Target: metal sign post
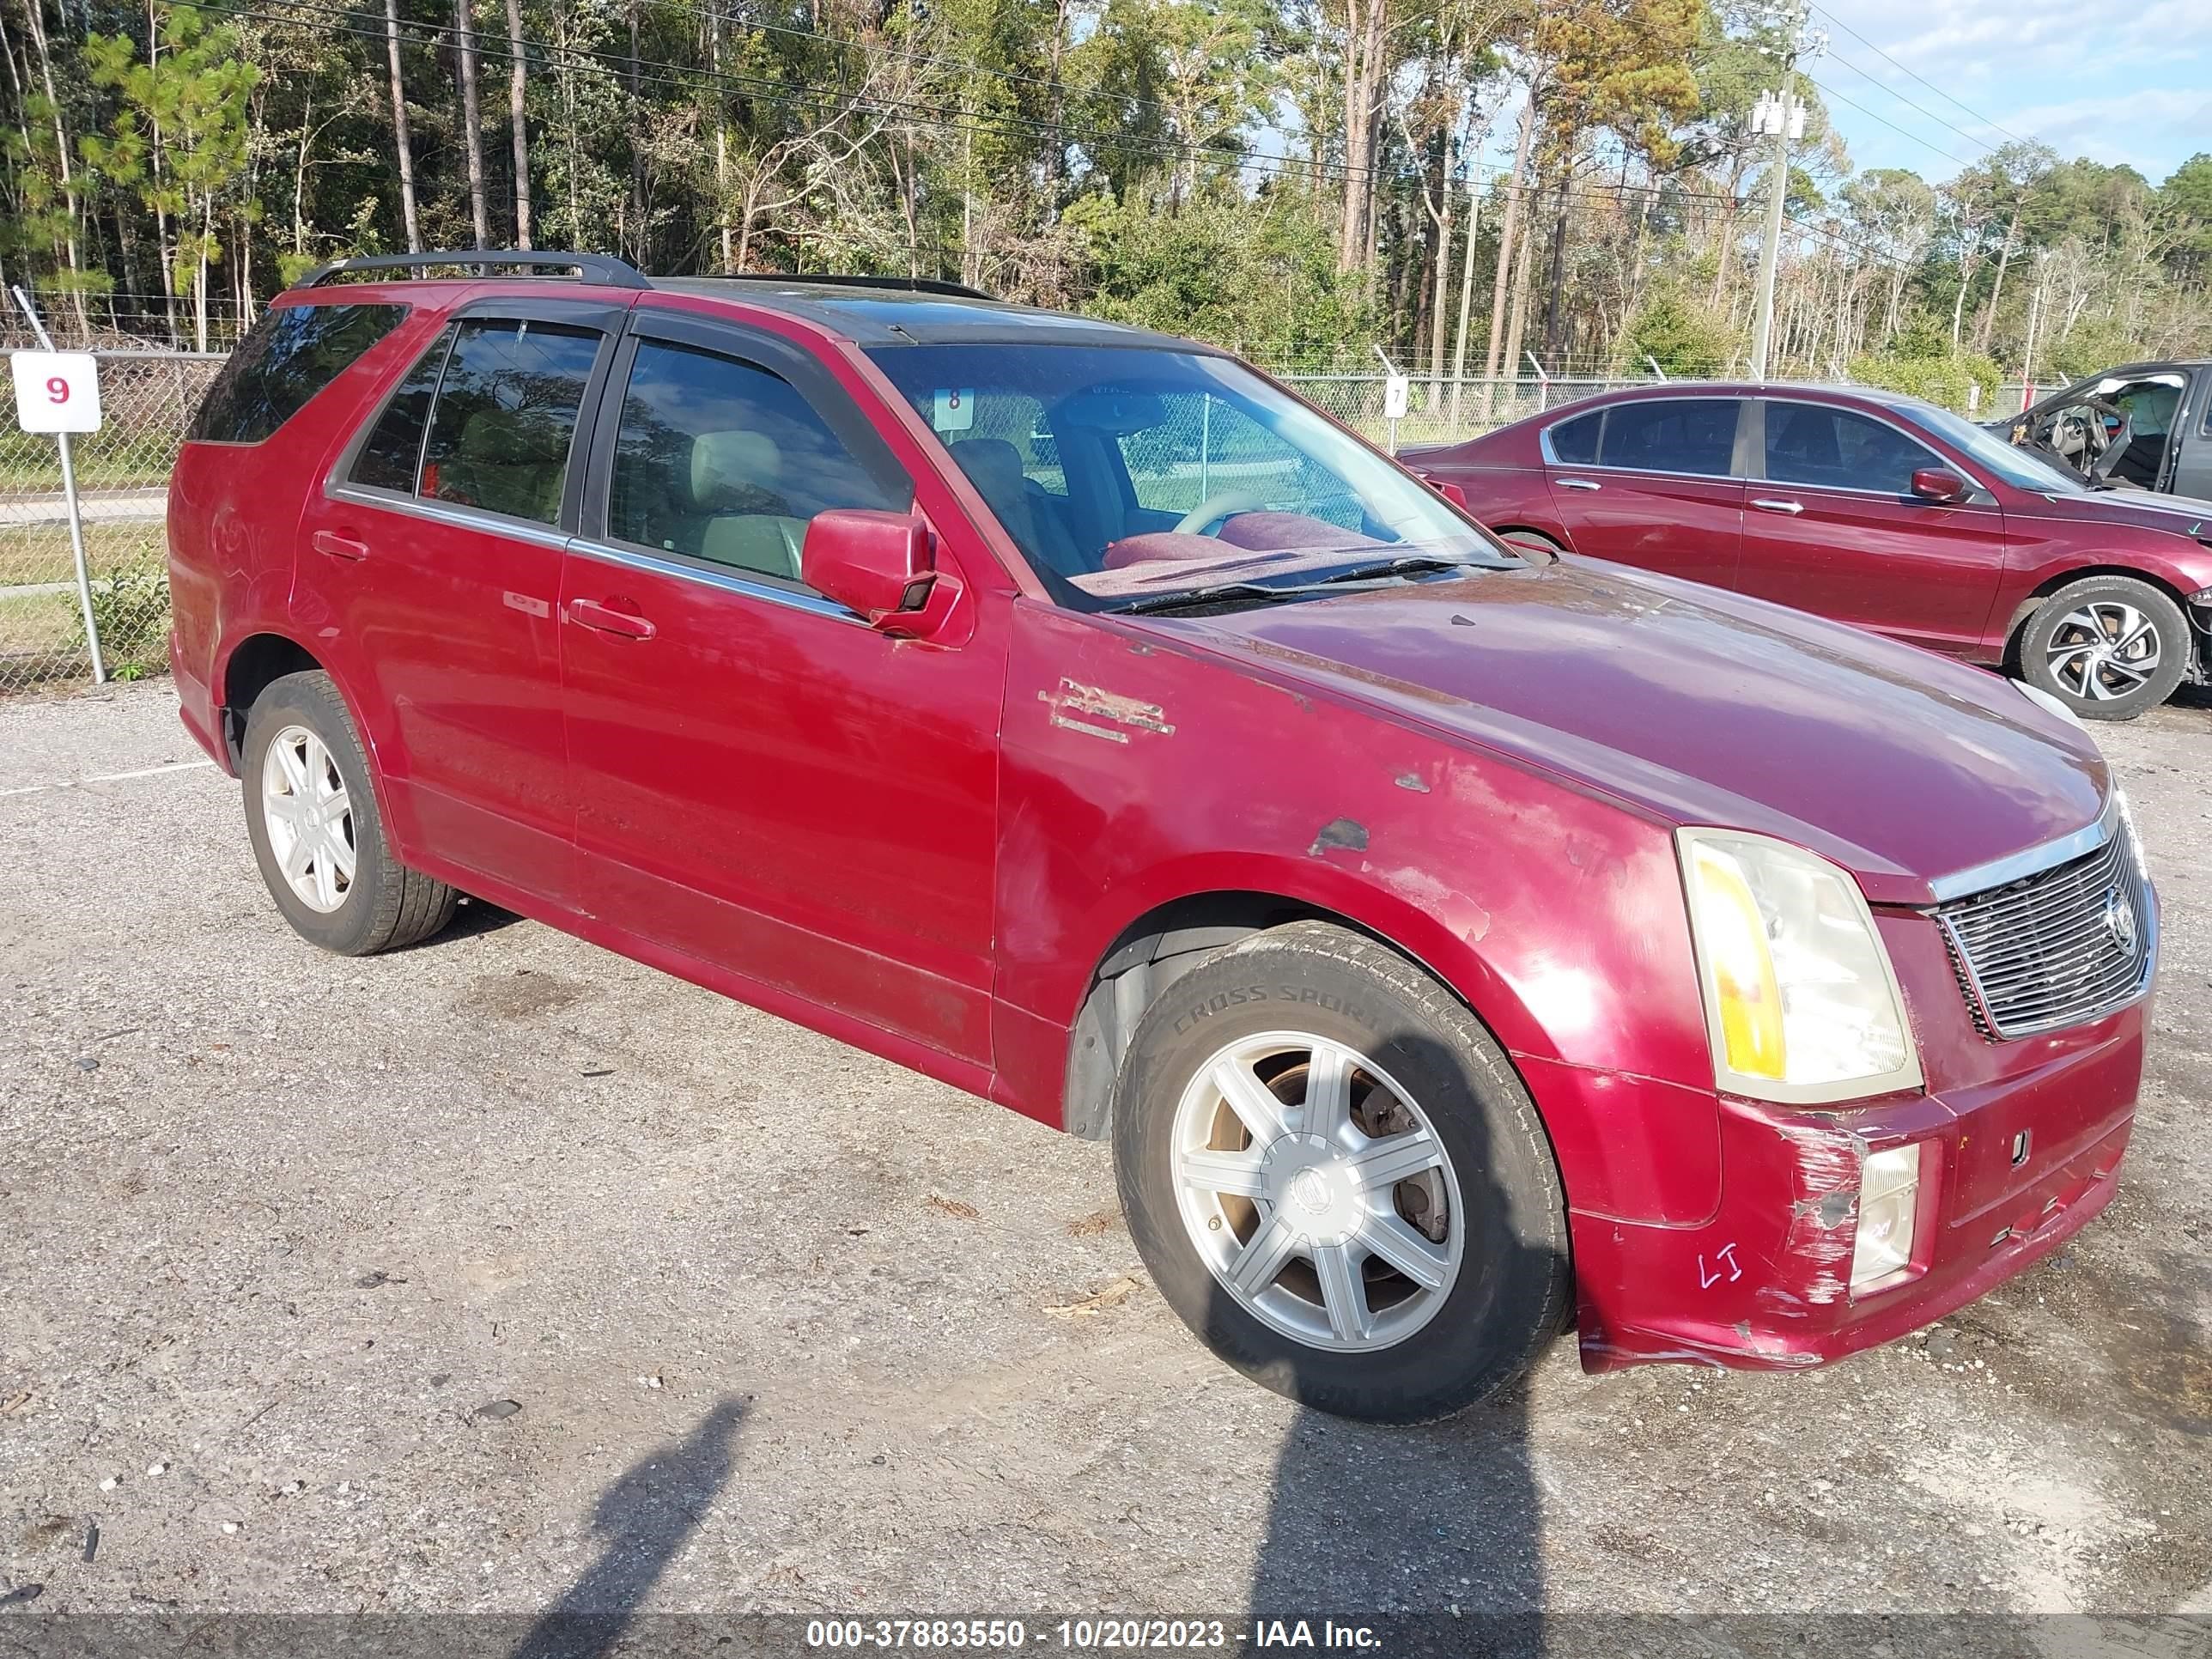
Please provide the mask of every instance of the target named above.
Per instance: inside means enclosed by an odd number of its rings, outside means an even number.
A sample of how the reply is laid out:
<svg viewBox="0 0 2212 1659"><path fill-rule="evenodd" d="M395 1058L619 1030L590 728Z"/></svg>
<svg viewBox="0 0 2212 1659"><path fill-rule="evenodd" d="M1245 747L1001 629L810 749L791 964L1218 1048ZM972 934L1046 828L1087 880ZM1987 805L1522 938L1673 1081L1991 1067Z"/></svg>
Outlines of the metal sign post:
<svg viewBox="0 0 2212 1659"><path fill-rule="evenodd" d="M25 431L52 433L58 443L77 591L95 684L107 679L94 617L70 434L98 429L100 422L96 360L88 354L57 352L27 292L18 284L11 290L41 348L39 353L15 353L12 362L19 424Z"/></svg>

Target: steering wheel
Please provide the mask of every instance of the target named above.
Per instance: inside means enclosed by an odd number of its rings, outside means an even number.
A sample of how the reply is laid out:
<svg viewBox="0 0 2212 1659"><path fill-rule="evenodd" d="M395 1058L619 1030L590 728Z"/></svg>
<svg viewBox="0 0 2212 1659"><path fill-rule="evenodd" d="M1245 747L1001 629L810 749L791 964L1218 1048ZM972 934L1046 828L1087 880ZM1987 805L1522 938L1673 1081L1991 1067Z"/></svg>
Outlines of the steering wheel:
<svg viewBox="0 0 2212 1659"><path fill-rule="evenodd" d="M1223 521L1237 514L1264 508L1273 498L1269 491L1243 489L1216 491L1182 517L1173 527L1175 534L1211 535L1218 530Z"/></svg>

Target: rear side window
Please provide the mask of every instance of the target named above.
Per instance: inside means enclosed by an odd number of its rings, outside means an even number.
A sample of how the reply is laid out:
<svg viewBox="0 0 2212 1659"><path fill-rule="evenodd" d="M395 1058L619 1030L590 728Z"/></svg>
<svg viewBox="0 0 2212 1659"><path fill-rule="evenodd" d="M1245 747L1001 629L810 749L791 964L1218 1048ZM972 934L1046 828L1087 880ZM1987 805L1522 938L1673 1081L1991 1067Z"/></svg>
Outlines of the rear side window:
<svg viewBox="0 0 2212 1659"><path fill-rule="evenodd" d="M1559 424L1550 428L1547 435L1554 459L1563 465L1586 465L1597 464L1600 434L1605 411L1600 410Z"/></svg>
<svg viewBox="0 0 2212 1659"><path fill-rule="evenodd" d="M647 340L638 345L622 409L610 483L609 533L617 539L782 579L797 580L805 526L817 513L835 507L902 511L911 492L890 489L873 477L795 387L764 368L692 347Z"/></svg>
<svg viewBox="0 0 2212 1659"><path fill-rule="evenodd" d="M1858 489L1903 496L1911 493L1911 476L1915 469L1946 465L1939 457L1887 423L1841 409L1807 404L1770 402L1765 409L1765 477L1771 482Z"/></svg>
<svg viewBox="0 0 2212 1659"><path fill-rule="evenodd" d="M413 494L432 400L453 340L453 331L448 328L422 356L394 392L355 461L349 476L355 483Z"/></svg>
<svg viewBox="0 0 2212 1659"><path fill-rule="evenodd" d="M1607 410L1601 461L1608 467L1726 477L1731 473L1738 412L1735 399L1653 398L1613 405Z"/></svg>
<svg viewBox="0 0 2212 1659"><path fill-rule="evenodd" d="M602 338L598 331L533 320L482 318L460 323L444 369L422 452L418 492L427 497L549 525L557 522L577 416Z"/></svg>
<svg viewBox="0 0 2212 1659"><path fill-rule="evenodd" d="M202 402L189 434L192 441L256 444L271 435L328 384L404 319L405 307L383 304L289 306L270 310L234 351Z"/></svg>

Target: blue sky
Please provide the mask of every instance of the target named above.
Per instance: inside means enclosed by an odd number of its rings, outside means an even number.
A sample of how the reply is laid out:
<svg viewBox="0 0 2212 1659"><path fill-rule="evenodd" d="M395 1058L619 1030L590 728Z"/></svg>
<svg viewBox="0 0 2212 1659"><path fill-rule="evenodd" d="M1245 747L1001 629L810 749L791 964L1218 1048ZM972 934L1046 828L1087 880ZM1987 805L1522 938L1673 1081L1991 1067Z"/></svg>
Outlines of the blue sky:
<svg viewBox="0 0 2212 1659"><path fill-rule="evenodd" d="M2043 139L2064 156L2132 164L2156 184L2193 153L2212 150L2212 0L1832 0L1814 8L1814 24L1830 34L1829 55L1808 67L1826 91L1831 114L1857 167L1905 167L1939 180L2008 136Z"/></svg>

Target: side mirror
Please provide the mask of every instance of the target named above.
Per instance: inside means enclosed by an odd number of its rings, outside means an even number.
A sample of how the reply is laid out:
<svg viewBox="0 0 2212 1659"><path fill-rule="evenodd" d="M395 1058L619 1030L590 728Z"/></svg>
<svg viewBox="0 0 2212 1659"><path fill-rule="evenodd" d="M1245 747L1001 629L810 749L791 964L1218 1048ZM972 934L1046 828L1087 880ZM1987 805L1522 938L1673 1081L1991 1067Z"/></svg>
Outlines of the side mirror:
<svg viewBox="0 0 2212 1659"><path fill-rule="evenodd" d="M808 586L857 612L870 626L889 634L910 633L921 624L919 614L937 580L929 531L916 515L861 509L830 509L817 514L808 525L801 549L800 578Z"/></svg>
<svg viewBox="0 0 2212 1659"><path fill-rule="evenodd" d="M1911 477L1911 493L1917 498L1936 504L1954 504L1966 499L1972 489L1968 482L1960 475L1946 468L1931 467L1914 470Z"/></svg>
<svg viewBox="0 0 2212 1659"><path fill-rule="evenodd" d="M1436 492L1455 507L1464 510L1468 510L1468 501L1463 488L1455 483L1425 473L1418 475Z"/></svg>

